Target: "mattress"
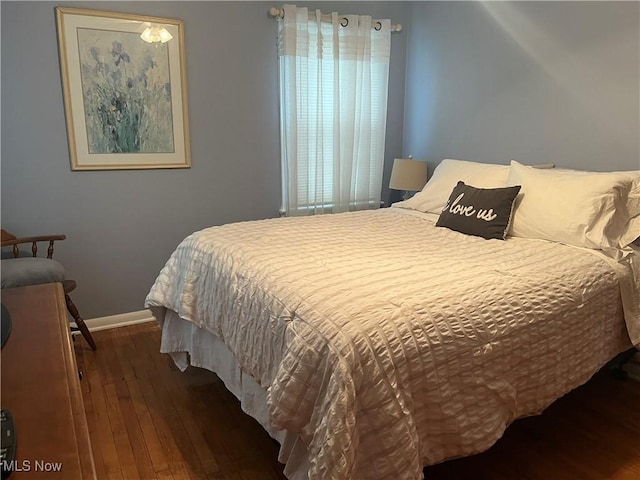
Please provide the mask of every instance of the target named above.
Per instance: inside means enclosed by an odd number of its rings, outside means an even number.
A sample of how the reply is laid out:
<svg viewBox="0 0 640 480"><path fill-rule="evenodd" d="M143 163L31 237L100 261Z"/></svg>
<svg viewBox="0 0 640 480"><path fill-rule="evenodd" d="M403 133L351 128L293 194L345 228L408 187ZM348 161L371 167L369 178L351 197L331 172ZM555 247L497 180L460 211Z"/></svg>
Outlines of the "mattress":
<svg viewBox="0 0 640 480"><path fill-rule="evenodd" d="M325 479L421 479L423 466L487 449L500 437L508 424L518 417L538 413L560 396L586 381L612 357L630 346L620 282L627 284L625 299L633 301L637 286L629 266L617 265L590 251L546 241L517 238L486 240L435 227L432 218L396 208L311 217L274 219L225 225L196 232L180 244L156 279L145 303L161 317L168 309L195 328L211 333L232 353L242 374L250 376L266 395L268 430L294 433L306 447L308 461L292 474ZM627 319L634 326L639 319Z"/></svg>

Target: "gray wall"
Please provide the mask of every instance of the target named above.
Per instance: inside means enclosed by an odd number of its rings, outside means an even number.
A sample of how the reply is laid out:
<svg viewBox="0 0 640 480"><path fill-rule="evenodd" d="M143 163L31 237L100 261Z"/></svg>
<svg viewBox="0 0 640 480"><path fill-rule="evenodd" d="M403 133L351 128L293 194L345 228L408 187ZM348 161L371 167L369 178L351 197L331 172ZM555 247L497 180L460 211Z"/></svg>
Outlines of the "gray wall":
<svg viewBox="0 0 640 480"><path fill-rule="evenodd" d="M640 72L640 3L631 2L411 2L409 11L404 153L428 160L431 168L444 158L456 158L503 164L514 158L525 163L551 163L570 168L594 170L640 169Z"/></svg>
<svg viewBox="0 0 640 480"><path fill-rule="evenodd" d="M193 168L184 170L74 172L70 171L56 38L54 5L47 2L1 2L2 131L1 168L2 227L19 234L59 232L69 235L55 253L79 285L74 298L85 318L139 310L151 283L179 241L194 230L228 222L277 216L280 200L279 146L275 22L266 13L273 2L83 2L64 5L184 19ZM434 164L447 157L506 164L512 157L526 163L554 163L566 167L599 170L640 169L639 27L640 5L635 2L318 2L306 5L348 13L370 13L405 25L405 31L393 34L384 186L388 180L393 157L410 154ZM390 194L383 186L383 199Z"/></svg>
<svg viewBox="0 0 640 480"><path fill-rule="evenodd" d="M65 266L69 277L77 280L78 287L73 297L83 317L90 318L140 310L149 287L175 247L187 234L205 227L236 221L277 216L280 203L280 185L276 39L277 25L266 13L275 2L71 2L58 5L178 18L185 20L187 78L192 156L192 169L180 170L88 171L72 172L70 168L58 56L54 6L51 2L1 2L2 131L1 163L2 227L17 234L64 233L69 237L56 248L56 256ZM405 74L405 34L393 34L389 103L385 186L393 157L401 153ZM313 2L327 12L335 8L344 13L367 13L405 23L406 5L386 3Z"/></svg>

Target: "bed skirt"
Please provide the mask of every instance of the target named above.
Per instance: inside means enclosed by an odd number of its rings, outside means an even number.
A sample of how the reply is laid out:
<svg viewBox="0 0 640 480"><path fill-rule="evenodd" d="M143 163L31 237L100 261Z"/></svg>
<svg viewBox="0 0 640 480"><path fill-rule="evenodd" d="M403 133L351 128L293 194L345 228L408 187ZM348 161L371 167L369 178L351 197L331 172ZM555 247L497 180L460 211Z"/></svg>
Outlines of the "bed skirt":
<svg viewBox="0 0 640 480"><path fill-rule="evenodd" d="M170 354L178 368L183 371L192 366L206 369L213 372L222 380L226 387L240 402L242 410L260 423L267 433L280 444L278 460L285 465L284 474L291 480L307 480L308 462L307 448L297 434L284 430L277 430L271 426L268 420L267 393L250 375L243 373L233 354L219 338L210 332L182 319L173 311L158 307L151 307L152 313L162 328L161 353Z"/></svg>

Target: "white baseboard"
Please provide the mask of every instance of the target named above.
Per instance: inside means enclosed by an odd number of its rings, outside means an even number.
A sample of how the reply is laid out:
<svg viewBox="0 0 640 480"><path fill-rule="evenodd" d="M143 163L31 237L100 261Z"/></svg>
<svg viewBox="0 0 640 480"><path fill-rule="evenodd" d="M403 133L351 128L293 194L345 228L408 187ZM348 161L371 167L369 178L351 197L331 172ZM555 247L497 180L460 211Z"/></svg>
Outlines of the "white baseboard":
<svg viewBox="0 0 640 480"><path fill-rule="evenodd" d="M155 319L149 310L142 310L140 311L130 312L84 320L90 331L96 331L132 325L156 320Z"/></svg>

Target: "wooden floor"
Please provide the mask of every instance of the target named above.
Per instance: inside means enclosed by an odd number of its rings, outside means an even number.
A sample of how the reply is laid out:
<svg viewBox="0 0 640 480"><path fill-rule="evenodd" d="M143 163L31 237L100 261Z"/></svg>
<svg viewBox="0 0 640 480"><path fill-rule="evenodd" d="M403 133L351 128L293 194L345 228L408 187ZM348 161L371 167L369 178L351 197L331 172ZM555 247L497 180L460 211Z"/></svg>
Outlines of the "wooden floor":
<svg viewBox="0 0 640 480"><path fill-rule="evenodd" d="M79 366L84 374L82 388L97 471L98 479L220 479L237 480L284 479L282 465L277 462L277 445L256 422L242 412L239 403L216 376L204 370L190 368L184 373L178 371L169 356L159 353L160 331L155 322L93 333L99 350L92 352L81 337L76 338L75 345ZM425 468L426 479L557 480L640 480L640 382L617 380L603 370L584 386L557 401L541 415L520 420L513 424L498 443L485 453Z"/></svg>

